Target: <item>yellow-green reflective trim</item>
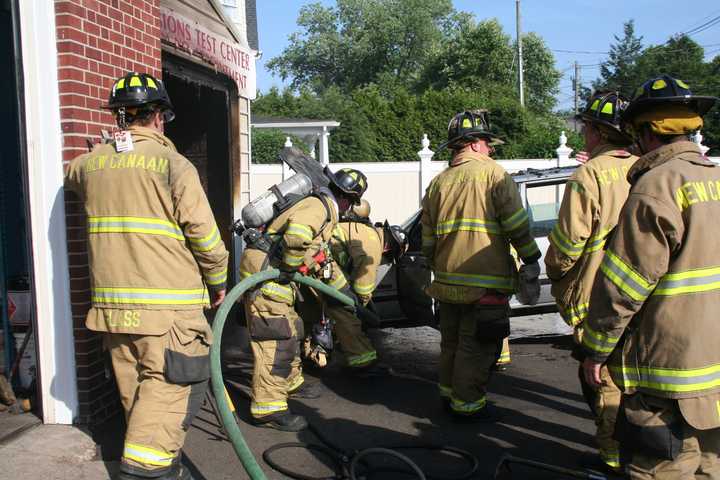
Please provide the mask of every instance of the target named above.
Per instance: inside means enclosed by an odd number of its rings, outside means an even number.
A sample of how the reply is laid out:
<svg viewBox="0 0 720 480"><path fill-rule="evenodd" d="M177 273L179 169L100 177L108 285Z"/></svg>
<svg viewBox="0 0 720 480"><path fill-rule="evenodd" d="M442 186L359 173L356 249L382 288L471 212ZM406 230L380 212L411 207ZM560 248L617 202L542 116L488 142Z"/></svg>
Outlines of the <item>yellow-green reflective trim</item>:
<svg viewBox="0 0 720 480"><path fill-rule="evenodd" d="M477 400L478 401L468 402L464 401L457 398L453 395L451 398L451 409L456 412L466 414L471 414L481 410L486 406L486 396L484 396Z"/></svg>
<svg viewBox="0 0 720 480"><path fill-rule="evenodd" d="M367 365L377 359L377 351L373 350L359 355L348 356L347 359L348 365L352 367L362 367Z"/></svg>
<svg viewBox="0 0 720 480"><path fill-rule="evenodd" d="M340 273L334 278L329 282L329 285L339 290L347 285L347 281L345 277L342 273Z"/></svg>
<svg viewBox="0 0 720 480"><path fill-rule="evenodd" d="M600 103L600 99L596 99L593 103L590 108L590 110L594 111L598 109Z"/></svg>
<svg viewBox="0 0 720 480"><path fill-rule="evenodd" d="M612 337L604 333L594 331L587 323L584 326L584 332L582 341L584 346L596 352L603 354L611 353L613 351L620 339L619 337Z"/></svg>
<svg viewBox="0 0 720 480"><path fill-rule="evenodd" d="M698 293L720 289L720 267L710 267L708 268L698 269L674 273L668 273L661 278L652 294L659 296L668 296L692 293Z"/></svg>
<svg viewBox="0 0 720 480"><path fill-rule="evenodd" d="M448 386L440 384L438 385L440 396L442 397L446 397L450 398L452 395L452 388Z"/></svg>
<svg viewBox="0 0 720 480"><path fill-rule="evenodd" d="M707 391L720 387L720 364L710 365L710 366L693 369L654 368L641 366L637 367L619 366L610 366L609 368L619 386L628 387L639 387L666 393L690 393Z"/></svg>
<svg viewBox="0 0 720 480"><path fill-rule="evenodd" d="M146 82L148 87L150 88L157 89L157 86L153 79L149 77L146 77Z"/></svg>
<svg viewBox="0 0 720 480"><path fill-rule="evenodd" d="M353 288L355 292L361 295L369 295L374 291L375 287L375 283L361 283L357 281L353 283Z"/></svg>
<svg viewBox="0 0 720 480"><path fill-rule="evenodd" d="M613 112L613 104L607 101L601 110L601 113L608 114L612 114Z"/></svg>
<svg viewBox="0 0 720 480"><path fill-rule="evenodd" d="M518 252L523 259L528 258L540 252L538 247L534 239L527 244L523 245L518 248Z"/></svg>
<svg viewBox="0 0 720 480"><path fill-rule="evenodd" d="M302 374L298 374L292 382L288 387L288 394L291 394L299 388L304 382L304 378Z"/></svg>
<svg viewBox="0 0 720 480"><path fill-rule="evenodd" d="M118 89L123 89L125 85L125 78L121 78L116 84L115 88Z"/></svg>
<svg viewBox="0 0 720 480"><path fill-rule="evenodd" d="M573 327L583 322L583 320L588 316L589 303L585 303L574 306L571 306L561 312L563 318L567 324Z"/></svg>
<svg viewBox="0 0 720 480"><path fill-rule="evenodd" d="M564 254L569 257L574 258L580 256L587 242L583 241L575 243L570 241L566 235L561 231L559 224L556 224L551 233L549 238L550 242Z"/></svg>
<svg viewBox="0 0 720 480"><path fill-rule="evenodd" d="M173 454L137 444L126 442L124 445L123 457L136 461L143 464L157 466L170 466L175 457Z"/></svg>
<svg viewBox="0 0 720 480"><path fill-rule="evenodd" d="M499 234L500 230L497 222L474 218L458 218L438 223L435 229L435 234L437 237L451 233L460 231L479 232L484 232L488 233Z"/></svg>
<svg viewBox="0 0 720 480"><path fill-rule="evenodd" d="M134 86L141 87L142 85L142 83L139 77L137 76L132 76L129 82L129 87L136 87Z"/></svg>
<svg viewBox="0 0 720 480"><path fill-rule="evenodd" d="M511 356L510 352L502 352L498 359L496 363L501 364L511 363Z"/></svg>
<svg viewBox="0 0 720 480"><path fill-rule="evenodd" d="M341 225L336 225L333 230L332 234L334 238L335 238L339 241L344 244L347 241L344 230L339 226Z"/></svg>
<svg viewBox="0 0 720 480"><path fill-rule="evenodd" d="M226 282L227 278L227 267L221 271L216 273L210 273L205 275L205 280L208 285L213 285L213 286L222 284Z"/></svg>
<svg viewBox="0 0 720 480"><path fill-rule="evenodd" d="M283 262L290 266L296 267L302 265L304 259L304 255L294 255L288 251L286 251L283 256Z"/></svg>
<svg viewBox="0 0 720 480"><path fill-rule="evenodd" d="M657 79L653 84L651 88L654 90L657 90L665 88L667 85L667 83L662 79Z"/></svg>
<svg viewBox="0 0 720 480"><path fill-rule="evenodd" d="M636 272L611 250L607 250L600 267L605 276L622 291L635 301L642 302L651 294L653 285Z"/></svg>
<svg viewBox="0 0 720 480"><path fill-rule="evenodd" d="M252 401L250 409L252 415L258 416L262 416L271 414L276 412L288 410L288 406L286 401L262 402L256 402Z"/></svg>
<svg viewBox="0 0 720 480"><path fill-rule="evenodd" d="M525 222L529 222L529 218L525 208L520 208L520 209L511 215L511 216L501 220L501 224L502 228L505 232L510 232L515 230L522 226Z"/></svg>
<svg viewBox="0 0 720 480"><path fill-rule="evenodd" d="M514 286L512 277L486 275L463 273L435 272L435 279L439 282L454 285L491 288L506 290L513 290Z"/></svg>
<svg viewBox="0 0 720 480"><path fill-rule="evenodd" d="M89 234L108 233L135 233L166 236L184 242L185 238L181 229L176 223L166 220L154 218L130 216L89 216L87 228Z"/></svg>
<svg viewBox="0 0 720 480"><path fill-rule="evenodd" d="M191 244L193 250L205 252L211 250L220 243L221 239L217 226L214 225L211 233L204 237L198 238L188 237Z"/></svg>
<svg viewBox="0 0 720 480"><path fill-rule="evenodd" d="M262 293L272 298L280 299L287 302L291 304L294 303L294 293L292 288L279 284L275 282L265 282L260 289Z"/></svg>
<svg viewBox="0 0 720 480"><path fill-rule="evenodd" d="M308 226L303 224L295 223L290 223L285 231L285 235L291 235L299 237L304 240L312 243L313 237L313 233L312 229Z"/></svg>
<svg viewBox="0 0 720 480"><path fill-rule="evenodd" d="M207 292L204 288L196 289L177 289L143 288L105 287L94 287L92 290L92 301L96 303L115 304L137 304L160 305L205 305L208 301L208 296Z"/></svg>
<svg viewBox="0 0 720 480"><path fill-rule="evenodd" d="M621 467L619 451L615 450L608 450L600 449L600 454L602 461L611 467L616 469Z"/></svg>

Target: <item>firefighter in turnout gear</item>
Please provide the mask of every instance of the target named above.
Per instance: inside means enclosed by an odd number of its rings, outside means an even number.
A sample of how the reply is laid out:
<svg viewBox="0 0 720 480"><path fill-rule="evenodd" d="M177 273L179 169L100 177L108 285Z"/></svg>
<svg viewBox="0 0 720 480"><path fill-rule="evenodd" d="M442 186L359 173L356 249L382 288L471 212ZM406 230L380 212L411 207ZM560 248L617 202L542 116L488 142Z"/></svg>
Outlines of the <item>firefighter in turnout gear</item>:
<svg viewBox="0 0 720 480"><path fill-rule="evenodd" d="M315 193L300 200L268 222L265 232L271 240L272 248L268 251L250 244L244 252L240 264L240 274L244 278L269 267L278 268L284 273L278 281L263 282L245 295L244 304L254 358L252 389L251 414L256 424L285 431L298 431L307 427L306 419L289 411L287 400L289 396L312 397L320 396L314 386L305 383L301 368L300 341L304 336L303 322L295 311L296 287L287 280L294 272L315 276L338 290L347 289L347 280L331 255L329 243L340 213L350 208L356 189L366 189L366 179L361 173L350 169L333 173L327 169L326 174L331 181L329 189L325 187L317 189Z"/></svg>
<svg viewBox="0 0 720 480"><path fill-rule="evenodd" d="M376 285L377 270L382 259L384 240L383 228L376 228L369 222L370 206L366 200L361 200L359 204L348 210L334 229L331 244L333 256L345 273L356 296L364 307L369 303ZM378 375L390 373L388 369L377 362L377 353L368 337L362 330L361 319L339 306L330 306L327 310L329 316L334 322L335 333L340 344L351 372L362 375Z"/></svg>
<svg viewBox="0 0 720 480"><path fill-rule="evenodd" d="M499 140L490 130L487 111L482 110L460 112L450 121L447 141L440 148L447 146L453 150L453 156L448 169L436 176L428 187L422 202L422 248L434 273L434 280L426 290L429 295L439 301L441 341L439 388L445 406L457 418L492 422L496 417L487 405L486 388L492 370L501 353L503 339L509 335L509 298L518 287L518 273L509 246L514 247L525 265L520 268L535 272L533 283L538 281L540 251L529 230L529 218L513 180L490 156Z"/></svg>
<svg viewBox="0 0 720 480"><path fill-rule="evenodd" d="M621 440L621 455L628 458L627 472L632 479L673 478L720 478L720 352L718 348L720 297L718 270L720 263L720 241L712 228L720 217L720 168L708 160L687 136L703 127L702 116L716 103L716 98L693 95L686 83L664 74L641 85L622 117L624 127L632 134L643 155L629 170L630 193L615 229L608 241L592 293L582 341L587 357L583 364L586 381L597 388L603 385L602 365L607 363L612 380L623 390L617 431Z"/></svg>
<svg viewBox="0 0 720 480"><path fill-rule="evenodd" d="M196 170L191 163L177 152L172 142L162 134L163 122L173 119L172 105L161 81L147 74L130 73L114 82L108 105L115 115L121 130L113 143L97 145L92 151L73 160L66 171L66 186L82 198L86 210L92 296L92 307L87 316L86 325L90 330L104 332L128 426L118 479L189 479L192 475L180 464L181 452L187 430L204 399L209 376L209 348L212 333L202 309L220 304L224 299L228 256Z"/></svg>
<svg viewBox="0 0 720 480"><path fill-rule="evenodd" d="M626 200L630 186L626 178L627 172L637 159L626 150L633 141L620 130L620 117L628 102L616 92L598 92L591 96L584 111L575 118L583 122L585 149L589 152L589 160L577 168L567 183L557 222L549 238L550 244L545 256L546 272L552 283L552 292L562 317L575 331L574 339L580 343L594 280L603 257L606 238L616 225L620 211ZM611 379L605 365L602 369L603 386L596 391L583 385L593 412L596 416L597 429L596 438L602 463L597 467L616 472L620 470L618 442L612 439L621 393ZM582 360L579 344L575 356Z"/></svg>

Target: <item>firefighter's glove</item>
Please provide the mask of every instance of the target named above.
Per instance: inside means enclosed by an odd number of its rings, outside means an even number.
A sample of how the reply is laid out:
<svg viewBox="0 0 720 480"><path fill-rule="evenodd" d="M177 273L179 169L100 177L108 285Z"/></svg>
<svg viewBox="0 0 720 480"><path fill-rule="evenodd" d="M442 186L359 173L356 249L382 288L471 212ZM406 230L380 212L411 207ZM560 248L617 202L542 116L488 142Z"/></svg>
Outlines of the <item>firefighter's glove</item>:
<svg viewBox="0 0 720 480"><path fill-rule="evenodd" d="M524 305L534 305L538 302L540 294L540 282L539 278L540 272L540 267L537 261L529 264L521 266L519 272L519 287L516 295L519 302Z"/></svg>

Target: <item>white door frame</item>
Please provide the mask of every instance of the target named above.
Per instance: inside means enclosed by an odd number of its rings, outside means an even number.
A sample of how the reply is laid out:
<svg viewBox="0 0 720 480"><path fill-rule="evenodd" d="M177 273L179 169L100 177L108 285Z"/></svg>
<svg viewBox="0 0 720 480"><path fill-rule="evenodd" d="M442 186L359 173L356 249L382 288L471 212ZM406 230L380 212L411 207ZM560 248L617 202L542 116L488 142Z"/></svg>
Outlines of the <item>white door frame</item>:
<svg viewBox="0 0 720 480"><path fill-rule="evenodd" d="M27 136L27 156L29 220L31 234L33 281L35 298L36 342L38 357L39 384L42 401L43 422L53 424L71 424L78 414L78 401L72 316L70 306L70 289L63 186L62 139L60 118L55 17L55 2L51 0L18 0L23 67L25 132Z"/></svg>

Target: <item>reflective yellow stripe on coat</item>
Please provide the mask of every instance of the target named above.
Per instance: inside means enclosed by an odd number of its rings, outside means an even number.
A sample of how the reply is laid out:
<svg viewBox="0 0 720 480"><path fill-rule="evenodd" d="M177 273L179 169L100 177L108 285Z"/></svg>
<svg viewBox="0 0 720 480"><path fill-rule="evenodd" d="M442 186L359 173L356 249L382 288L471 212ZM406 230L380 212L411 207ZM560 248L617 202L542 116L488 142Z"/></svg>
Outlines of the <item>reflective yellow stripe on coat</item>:
<svg viewBox="0 0 720 480"><path fill-rule="evenodd" d="M179 226L175 223L167 220L147 217L123 216L89 216L88 219L87 229L89 234L116 233L125 233L144 234L164 236L182 241L186 240Z"/></svg>
<svg viewBox="0 0 720 480"><path fill-rule="evenodd" d="M644 366L608 366L614 381L621 387L637 387L655 391L659 393L699 393L716 389L720 386L720 363L704 367L691 369L653 368Z"/></svg>
<svg viewBox="0 0 720 480"><path fill-rule="evenodd" d="M607 250L600 267L605 276L623 292L632 299L639 302L644 302L653 290L654 285L652 284L638 273L611 250Z"/></svg>
<svg viewBox="0 0 720 480"><path fill-rule="evenodd" d="M204 288L194 289L173 289L151 288L107 287L92 287L92 301L96 303L105 304L134 304L157 305L204 305L208 303L208 296L207 292Z"/></svg>

